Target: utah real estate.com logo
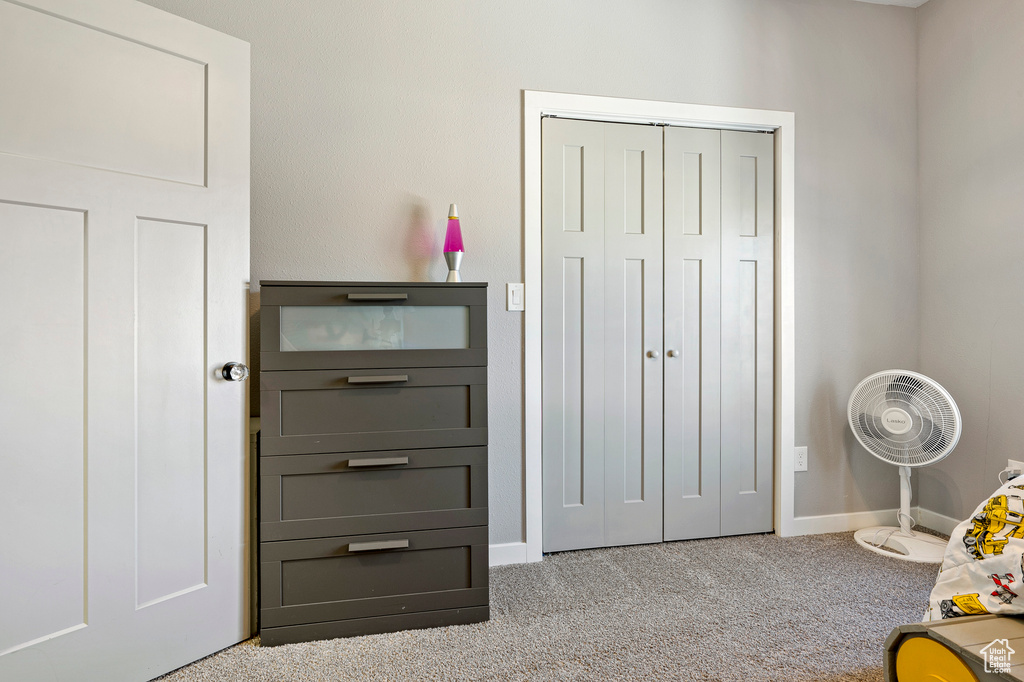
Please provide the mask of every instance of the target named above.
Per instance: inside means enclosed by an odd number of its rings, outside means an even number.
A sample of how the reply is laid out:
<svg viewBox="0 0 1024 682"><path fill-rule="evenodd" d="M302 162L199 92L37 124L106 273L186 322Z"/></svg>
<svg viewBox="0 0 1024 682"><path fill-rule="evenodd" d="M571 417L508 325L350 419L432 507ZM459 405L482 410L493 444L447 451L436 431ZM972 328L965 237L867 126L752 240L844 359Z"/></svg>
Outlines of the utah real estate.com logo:
<svg viewBox="0 0 1024 682"><path fill-rule="evenodd" d="M997 639L979 651L985 658L985 667L984 669L986 673L1000 673L1009 672L1011 665L1011 655L1016 652L1011 648L1007 639Z"/></svg>

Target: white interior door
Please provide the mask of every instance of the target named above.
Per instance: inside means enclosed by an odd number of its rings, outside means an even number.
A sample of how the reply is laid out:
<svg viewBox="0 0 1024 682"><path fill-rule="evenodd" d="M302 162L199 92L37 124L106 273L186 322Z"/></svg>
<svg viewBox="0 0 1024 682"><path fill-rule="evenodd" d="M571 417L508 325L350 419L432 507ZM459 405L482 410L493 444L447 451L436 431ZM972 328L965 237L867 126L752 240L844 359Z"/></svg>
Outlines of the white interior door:
<svg viewBox="0 0 1024 682"><path fill-rule="evenodd" d="M721 130L665 127L665 329L664 450L665 540L676 540L718 536L720 532L721 496L721 258Z"/></svg>
<svg viewBox="0 0 1024 682"><path fill-rule="evenodd" d="M542 121L542 244L543 548L549 551L770 531L772 527L774 178L773 137L764 133L646 126L548 118Z"/></svg>
<svg viewBox="0 0 1024 682"><path fill-rule="evenodd" d="M545 287L543 292L544 418L544 550L550 551L662 541L662 137L660 128L559 119L543 120L544 147L543 200L544 209L543 262Z"/></svg>
<svg viewBox="0 0 1024 682"><path fill-rule="evenodd" d="M770 531L773 527L774 352L774 136L755 132L722 131L722 354L721 401L722 417L721 440L721 535L729 535Z"/></svg>
<svg viewBox="0 0 1024 682"><path fill-rule="evenodd" d="M605 440L605 546L659 542L662 538L662 325L662 130L652 126L574 122L580 125L600 125L604 127L605 189L604 243L605 247L604 416L602 423Z"/></svg>
<svg viewBox="0 0 1024 682"><path fill-rule="evenodd" d="M146 680L248 637L246 527L247 417L245 385L224 380L218 370L229 361L245 361L249 193L249 53L247 44L135 2L123 0L0 2L0 272L0 520L0 680Z"/></svg>
<svg viewBox="0 0 1024 682"><path fill-rule="evenodd" d="M542 293L543 319L543 527L543 551L605 546L605 479L604 386L606 373L604 349L605 303L604 190L605 186L604 125L545 118L542 123L543 145L542 201L544 221L542 238L544 287Z"/></svg>

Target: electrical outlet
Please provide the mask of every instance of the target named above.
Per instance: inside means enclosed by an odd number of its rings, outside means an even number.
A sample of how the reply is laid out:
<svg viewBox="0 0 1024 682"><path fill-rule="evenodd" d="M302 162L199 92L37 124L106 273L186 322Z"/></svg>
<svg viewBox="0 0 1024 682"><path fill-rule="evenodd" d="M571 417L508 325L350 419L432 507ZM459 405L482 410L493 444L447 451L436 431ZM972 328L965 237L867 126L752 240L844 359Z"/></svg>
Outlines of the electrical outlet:
<svg viewBox="0 0 1024 682"><path fill-rule="evenodd" d="M1008 459L1007 471L1016 472L1024 474L1024 462L1016 460Z"/></svg>
<svg viewBox="0 0 1024 682"><path fill-rule="evenodd" d="M808 467L808 448L805 446L795 447L794 467L794 471L800 472L801 471L807 471Z"/></svg>

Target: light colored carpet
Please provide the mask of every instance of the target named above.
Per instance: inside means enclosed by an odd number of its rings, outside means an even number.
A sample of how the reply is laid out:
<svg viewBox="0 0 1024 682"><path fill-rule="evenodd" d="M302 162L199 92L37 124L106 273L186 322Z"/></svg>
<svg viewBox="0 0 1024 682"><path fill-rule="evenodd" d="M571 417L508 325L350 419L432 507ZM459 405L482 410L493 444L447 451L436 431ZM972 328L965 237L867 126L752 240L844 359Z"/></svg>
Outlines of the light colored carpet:
<svg viewBox="0 0 1024 682"><path fill-rule="evenodd" d="M759 535L563 553L547 556L542 563L491 568L491 620L486 623L263 648L251 639L163 677L168 682L239 680L277 681L376 680L749 680L881 681L882 642L894 626L921 620L938 567L904 562L860 549L848 533L793 538Z"/></svg>

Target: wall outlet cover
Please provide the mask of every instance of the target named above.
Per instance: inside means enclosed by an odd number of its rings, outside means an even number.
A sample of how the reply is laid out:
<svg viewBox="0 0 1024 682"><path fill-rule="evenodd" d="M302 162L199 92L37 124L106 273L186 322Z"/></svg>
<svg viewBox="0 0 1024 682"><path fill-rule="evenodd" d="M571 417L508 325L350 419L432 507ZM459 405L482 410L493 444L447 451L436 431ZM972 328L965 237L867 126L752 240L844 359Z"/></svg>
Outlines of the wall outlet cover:
<svg viewBox="0 0 1024 682"><path fill-rule="evenodd" d="M800 446L795 448L794 457L794 471L800 472L801 471L807 471L808 465L808 448L805 446Z"/></svg>

